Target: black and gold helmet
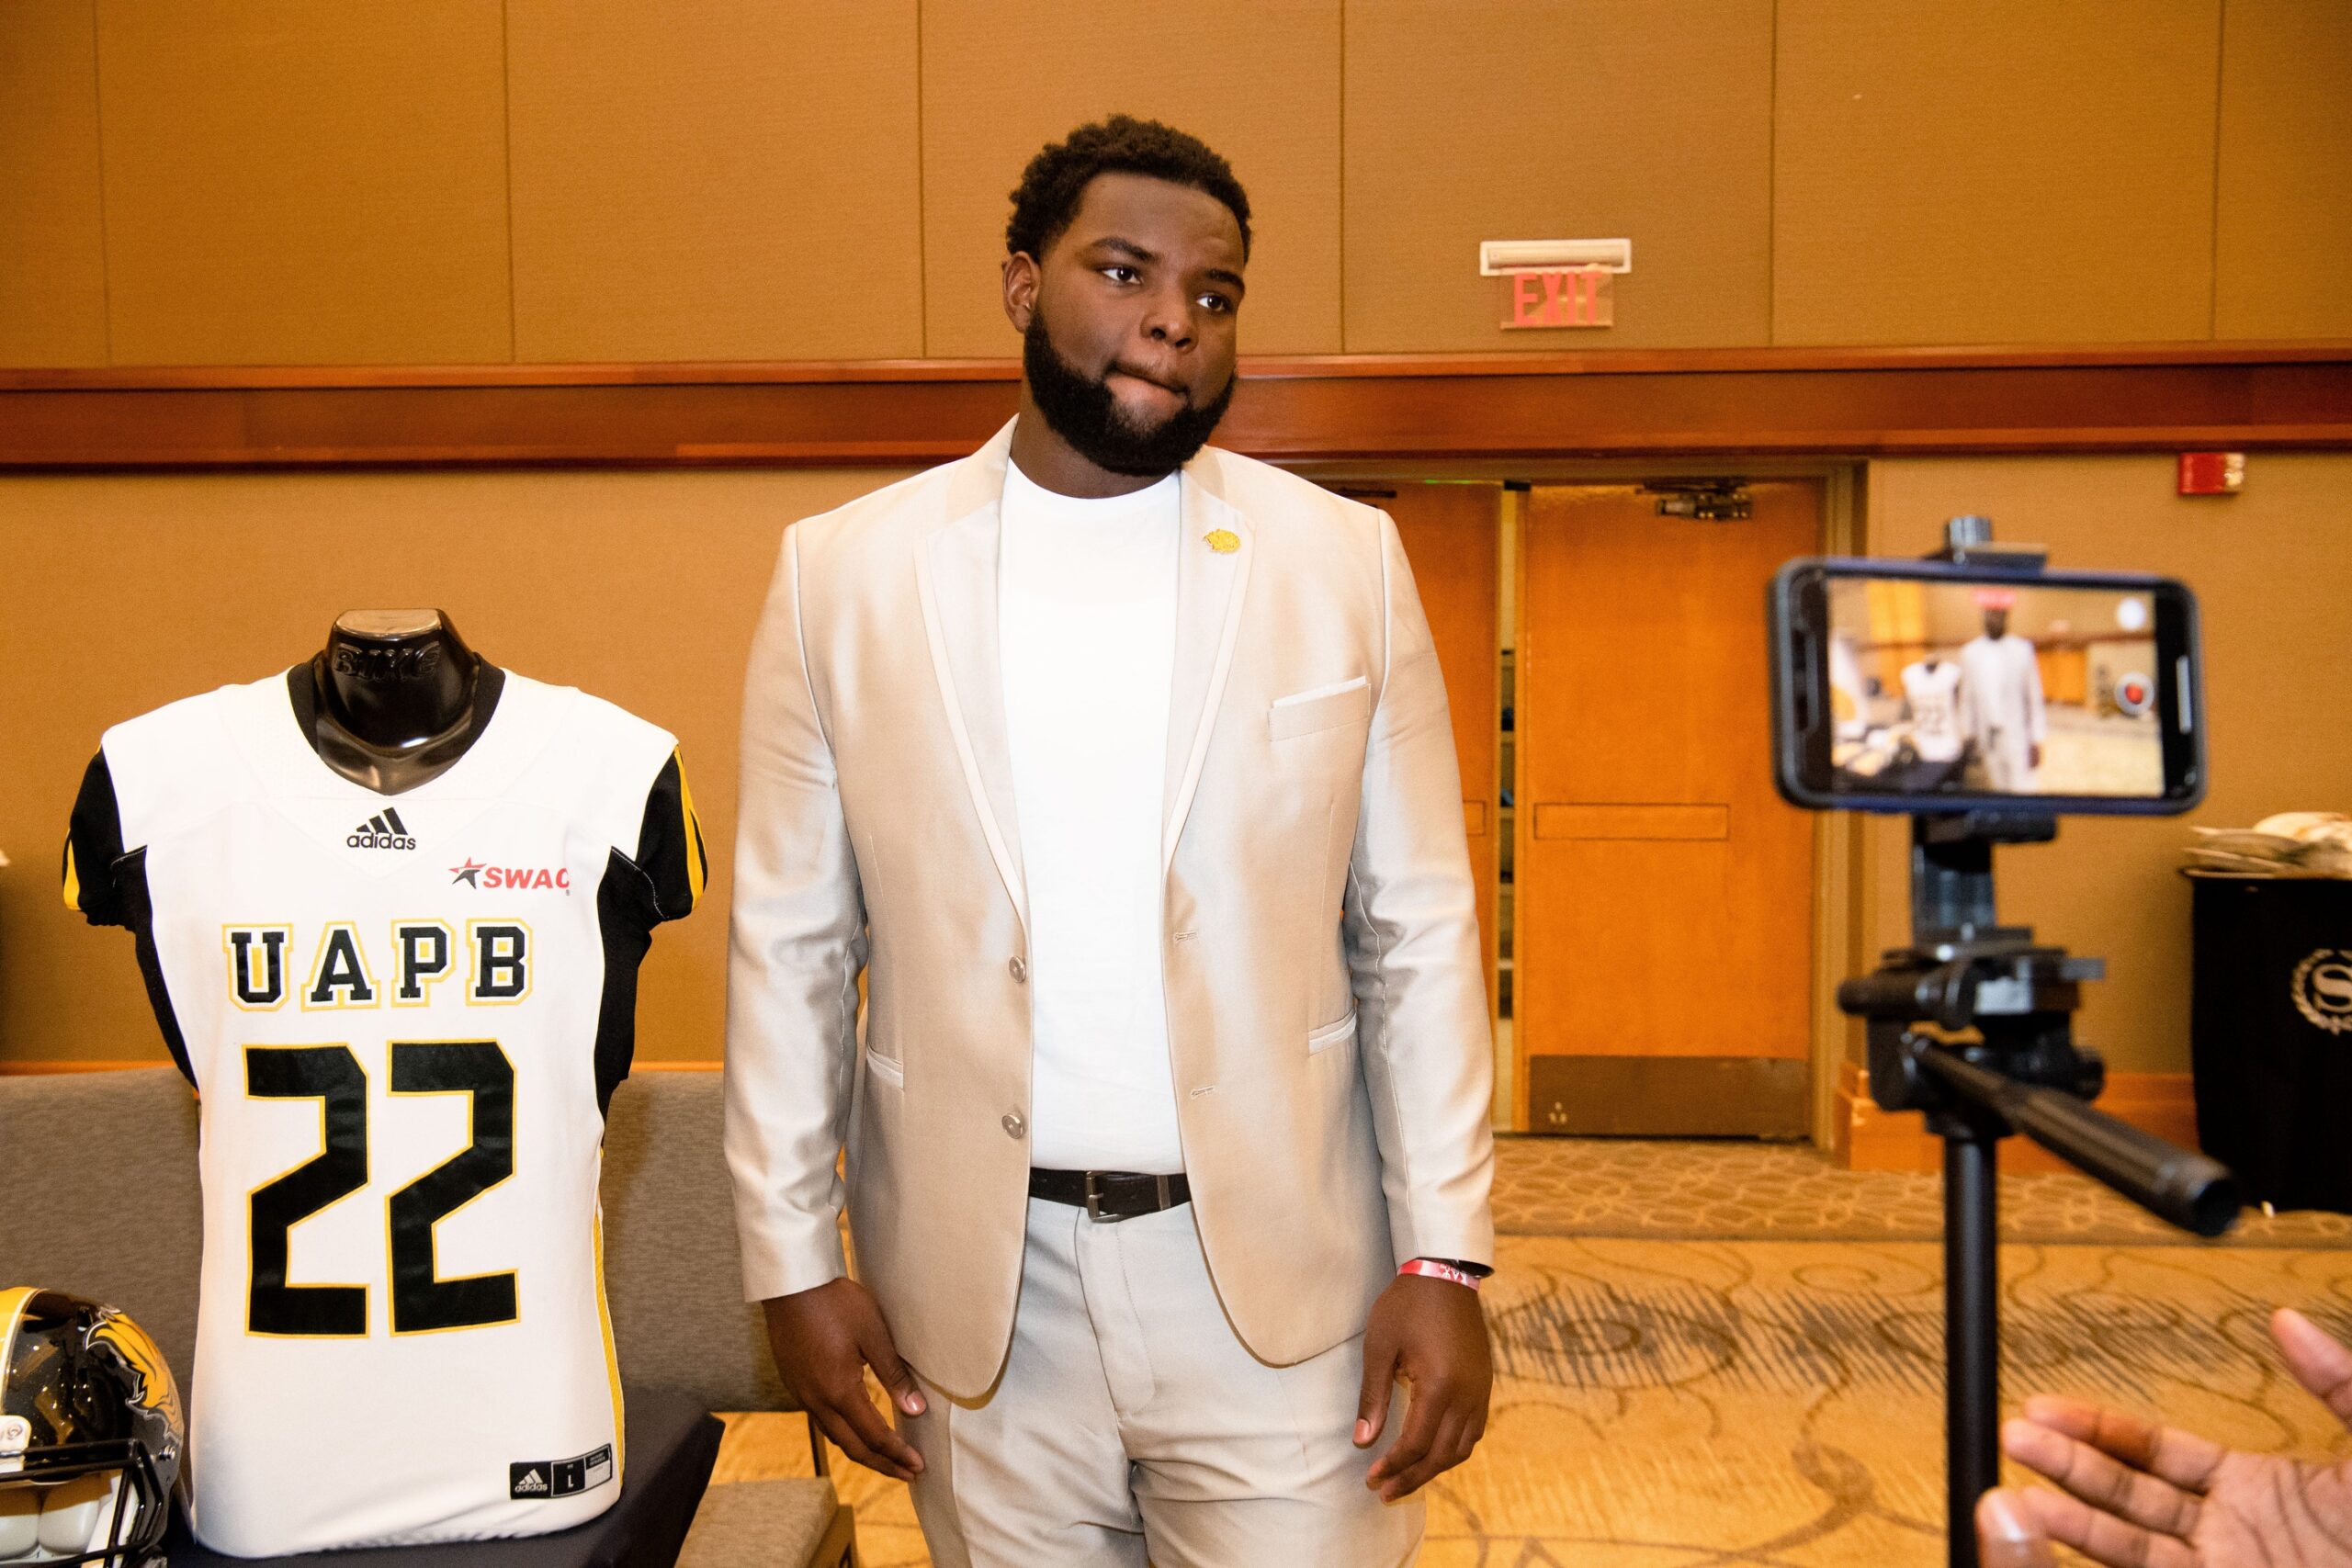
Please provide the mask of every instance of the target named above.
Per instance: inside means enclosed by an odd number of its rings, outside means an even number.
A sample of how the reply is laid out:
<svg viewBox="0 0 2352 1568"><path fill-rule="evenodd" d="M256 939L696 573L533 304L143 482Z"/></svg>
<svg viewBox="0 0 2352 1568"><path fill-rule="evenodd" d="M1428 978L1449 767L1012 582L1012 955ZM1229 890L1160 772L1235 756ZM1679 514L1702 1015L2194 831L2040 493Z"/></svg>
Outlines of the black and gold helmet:
<svg viewBox="0 0 2352 1568"><path fill-rule="evenodd" d="M0 1563L36 1560L48 1568L86 1563L131 1568L158 1557L186 1451L185 1422L174 1377L153 1340L128 1316L107 1306L52 1290L0 1288Z"/></svg>

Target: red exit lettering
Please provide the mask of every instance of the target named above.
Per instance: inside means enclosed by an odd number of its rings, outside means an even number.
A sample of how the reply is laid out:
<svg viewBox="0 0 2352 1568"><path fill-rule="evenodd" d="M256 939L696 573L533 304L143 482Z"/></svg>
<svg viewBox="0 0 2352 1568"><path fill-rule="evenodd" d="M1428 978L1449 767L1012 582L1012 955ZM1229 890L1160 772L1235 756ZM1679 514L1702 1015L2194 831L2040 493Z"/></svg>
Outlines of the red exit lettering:
<svg viewBox="0 0 2352 1568"><path fill-rule="evenodd" d="M1510 316L1499 324L1506 330L1607 327L1613 324L1613 274L1602 266L1515 271L1509 274Z"/></svg>

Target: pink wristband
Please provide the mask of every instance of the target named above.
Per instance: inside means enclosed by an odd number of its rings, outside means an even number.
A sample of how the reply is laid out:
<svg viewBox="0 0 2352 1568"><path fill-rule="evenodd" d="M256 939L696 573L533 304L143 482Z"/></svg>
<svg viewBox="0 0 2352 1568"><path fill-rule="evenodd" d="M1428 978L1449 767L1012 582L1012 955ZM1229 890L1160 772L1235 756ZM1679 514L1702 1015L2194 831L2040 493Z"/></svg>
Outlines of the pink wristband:
<svg viewBox="0 0 2352 1568"><path fill-rule="evenodd" d="M1418 1258L1404 1262L1398 1269L1398 1275L1415 1275L1443 1280L1478 1292L1483 1281L1477 1277L1432 1259Z"/></svg>

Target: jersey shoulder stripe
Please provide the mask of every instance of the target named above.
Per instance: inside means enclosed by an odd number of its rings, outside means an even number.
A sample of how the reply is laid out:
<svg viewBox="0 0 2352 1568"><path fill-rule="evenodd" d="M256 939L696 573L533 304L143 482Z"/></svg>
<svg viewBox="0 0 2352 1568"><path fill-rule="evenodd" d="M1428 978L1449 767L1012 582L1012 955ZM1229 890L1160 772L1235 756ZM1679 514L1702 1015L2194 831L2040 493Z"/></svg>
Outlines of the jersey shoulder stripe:
<svg viewBox="0 0 2352 1568"><path fill-rule="evenodd" d="M673 750L657 775L645 802L642 822L631 858L651 884L658 919L675 919L690 912L700 900L707 875L707 852L679 752Z"/></svg>
<svg viewBox="0 0 2352 1568"><path fill-rule="evenodd" d="M115 881L116 867L124 855L119 811L107 755L102 749L88 763L71 817L62 862L62 901L95 925L124 924L122 901Z"/></svg>

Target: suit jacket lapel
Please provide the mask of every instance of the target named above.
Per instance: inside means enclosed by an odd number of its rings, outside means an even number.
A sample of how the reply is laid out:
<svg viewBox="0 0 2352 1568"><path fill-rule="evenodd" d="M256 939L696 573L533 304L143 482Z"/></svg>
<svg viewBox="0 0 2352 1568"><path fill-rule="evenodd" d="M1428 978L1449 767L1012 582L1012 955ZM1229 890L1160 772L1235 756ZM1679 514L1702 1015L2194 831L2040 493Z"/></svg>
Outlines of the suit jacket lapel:
<svg viewBox="0 0 2352 1568"><path fill-rule="evenodd" d="M1176 654L1166 759L1163 874L1170 863L1197 788L1232 661L1245 592L1255 554L1254 533L1246 517L1221 495L1215 449L1205 449L1183 468L1180 490L1183 529L1180 542Z"/></svg>
<svg viewBox="0 0 2352 1568"><path fill-rule="evenodd" d="M1012 425L1009 424L962 466L949 486L948 523L930 537L916 560L928 649L960 762L987 844L1023 924L1026 928L1025 895L1001 683L999 580L1001 498Z"/></svg>

